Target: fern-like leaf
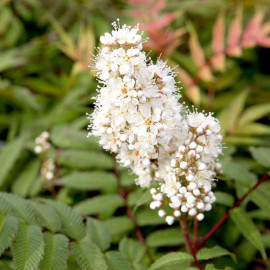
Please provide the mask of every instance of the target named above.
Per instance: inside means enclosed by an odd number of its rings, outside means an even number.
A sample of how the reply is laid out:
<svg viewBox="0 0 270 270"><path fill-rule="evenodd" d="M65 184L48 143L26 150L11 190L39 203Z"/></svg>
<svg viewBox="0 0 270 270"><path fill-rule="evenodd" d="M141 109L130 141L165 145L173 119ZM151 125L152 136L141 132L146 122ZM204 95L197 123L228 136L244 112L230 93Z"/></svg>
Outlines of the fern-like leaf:
<svg viewBox="0 0 270 270"><path fill-rule="evenodd" d="M80 240L85 236L86 232L86 230L81 217L74 212L70 207L61 202L57 202L50 200L44 200L45 202L54 208L60 217L61 218L63 227L62 232L69 236L69 237L73 239Z"/></svg>
<svg viewBox="0 0 270 270"><path fill-rule="evenodd" d="M37 202L31 202L31 203L36 214L38 218L39 223L44 227L53 232L57 232L61 230L61 226L62 226L60 217L59 216L54 209L54 208L49 205L44 204Z"/></svg>
<svg viewBox="0 0 270 270"><path fill-rule="evenodd" d="M29 224L35 223L35 218L34 211L30 203L16 195L0 192L0 209L1 209L5 212L15 216L19 218L25 222Z"/></svg>
<svg viewBox="0 0 270 270"><path fill-rule="evenodd" d="M103 255L100 250L95 244L88 242L72 242L71 245L72 252L74 253L76 260L78 264L82 270L107 270L108 268Z"/></svg>
<svg viewBox="0 0 270 270"><path fill-rule="evenodd" d="M18 226L18 222L16 218L11 216L7 216L3 214L0 211L0 255L8 248L9 248L13 241L17 232Z"/></svg>
<svg viewBox="0 0 270 270"><path fill-rule="evenodd" d="M39 268L41 270L62 270L67 269L68 246L68 240L64 235L58 234L53 234L47 231L44 235L45 248L43 260L41 262Z"/></svg>
<svg viewBox="0 0 270 270"><path fill-rule="evenodd" d="M39 262L40 262L43 256L44 250L44 245L43 236L40 227L33 225L20 224L17 235L16 239L13 246L14 262L14 270L29 270L38 269Z"/></svg>

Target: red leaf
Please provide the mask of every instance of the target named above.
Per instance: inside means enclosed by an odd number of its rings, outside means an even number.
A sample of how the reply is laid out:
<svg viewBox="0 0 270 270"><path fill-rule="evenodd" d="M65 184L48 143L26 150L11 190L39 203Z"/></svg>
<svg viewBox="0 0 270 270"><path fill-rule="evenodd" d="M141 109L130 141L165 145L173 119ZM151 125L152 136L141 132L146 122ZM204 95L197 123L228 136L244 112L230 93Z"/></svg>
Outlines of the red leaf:
<svg viewBox="0 0 270 270"><path fill-rule="evenodd" d="M199 69L200 69L198 75L200 78L206 81L212 80L213 77L210 69L206 63L205 58L204 52L198 40L197 34L193 28L190 32L189 46L191 54L193 60L196 64Z"/></svg>
<svg viewBox="0 0 270 270"><path fill-rule="evenodd" d="M215 54L211 60L213 65L216 69L221 71L224 70L225 66L224 44L225 34L225 30L224 13L225 12L221 11L218 16L216 22L214 26L212 36L213 34L212 43L212 47Z"/></svg>
<svg viewBox="0 0 270 270"><path fill-rule="evenodd" d="M262 10L258 10L248 24L243 34L243 37L241 43L244 48L247 48L252 47L256 45L256 39L260 32L261 24L264 13Z"/></svg>
<svg viewBox="0 0 270 270"><path fill-rule="evenodd" d="M236 57L238 57L241 55L240 36L241 38L242 28L242 6L238 6L235 17L230 27L227 41L228 47L226 51L228 55Z"/></svg>

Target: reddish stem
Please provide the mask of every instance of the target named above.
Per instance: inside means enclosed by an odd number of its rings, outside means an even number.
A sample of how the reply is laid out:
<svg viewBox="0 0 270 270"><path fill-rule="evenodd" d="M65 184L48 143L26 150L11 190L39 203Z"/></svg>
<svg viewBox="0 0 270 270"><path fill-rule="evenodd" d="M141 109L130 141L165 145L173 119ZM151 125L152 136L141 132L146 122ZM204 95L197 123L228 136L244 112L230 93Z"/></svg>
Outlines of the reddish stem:
<svg viewBox="0 0 270 270"><path fill-rule="evenodd" d="M194 219L193 235L193 239L192 243L194 249L196 246L197 241L198 229L198 220L196 219Z"/></svg>
<svg viewBox="0 0 270 270"><path fill-rule="evenodd" d="M188 228L186 220L180 220L180 227L183 234L185 238L186 242L187 245L193 258L196 265L200 270L203 270L202 266L200 264L197 259L195 250L192 245L188 234Z"/></svg>
<svg viewBox="0 0 270 270"><path fill-rule="evenodd" d="M132 210L131 209L128 205L127 198L127 194L123 188L121 184L121 179L120 174L117 168L117 163L115 155L113 155L113 159L114 171L115 176L117 180L118 190L122 198L123 198L126 212L128 215L133 224L134 224L135 230L136 235L140 242L144 245L146 245L146 241L138 225ZM152 255L150 254L148 250L147 249L147 254L152 264L153 260Z"/></svg>
<svg viewBox="0 0 270 270"><path fill-rule="evenodd" d="M262 183L269 178L269 174L268 173L264 175L263 175L259 181L249 190L231 207L228 211L214 226L203 238L196 246L196 251L200 249L208 240L220 227L227 219L229 217L230 213L231 210L238 207L246 198L250 192L254 190Z"/></svg>

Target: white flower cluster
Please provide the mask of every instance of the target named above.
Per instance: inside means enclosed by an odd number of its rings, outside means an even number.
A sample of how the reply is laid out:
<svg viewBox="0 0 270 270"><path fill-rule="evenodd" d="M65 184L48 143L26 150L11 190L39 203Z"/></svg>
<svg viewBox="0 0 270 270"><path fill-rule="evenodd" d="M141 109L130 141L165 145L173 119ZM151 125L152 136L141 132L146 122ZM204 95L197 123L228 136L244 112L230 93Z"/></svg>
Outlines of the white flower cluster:
<svg viewBox="0 0 270 270"><path fill-rule="evenodd" d="M159 209L159 215L166 218L167 223L171 224L182 215L197 217L198 221L204 218L203 212L211 210L211 204L216 200L211 189L216 175L215 168L221 170L220 164L216 162L218 157L222 152L222 147L219 122L211 114L207 115L203 113L193 112L183 112L183 106L178 103L179 96L178 89L175 85L174 75L171 69L167 64L160 60L155 64L148 60L142 49L142 36L139 32L138 27L132 28L125 25L121 27L113 24L115 29L111 34L107 33L99 39L104 46L99 52L95 60L98 79L103 86L98 88L99 93L96 99L94 113L89 117L91 121L89 134L100 137L99 143L107 150L116 153L118 161L125 166L130 168L138 176L137 183L143 187L148 187L151 181L160 182L160 188L151 190L153 201L149 206L154 209L169 205L169 210Z"/></svg>
<svg viewBox="0 0 270 270"><path fill-rule="evenodd" d="M160 194L157 189L151 189L153 201L149 206L153 209L159 208L163 205L168 204L173 211L173 215L168 215L164 209L159 210L159 215L166 218L167 223L170 225L174 222L174 219L180 217L183 213L191 217L195 216L198 220L202 220L204 216L203 212L212 210L212 203L215 202L215 196L211 190L216 176L215 170L221 171L221 164L216 162L218 157L222 152L222 135L220 135L220 123L211 114L207 115L195 112L196 113L189 113L182 119L183 130L187 131L183 142L178 148L171 160L171 164L166 169L166 176L164 178L164 183L159 187Z"/></svg>
<svg viewBox="0 0 270 270"><path fill-rule="evenodd" d="M91 131L90 135L94 135L100 137L100 143L104 148L116 153L119 161L123 165L132 169L134 173L138 175L137 183L144 187L149 185L152 178L153 171L157 169L158 159L167 155L170 151L174 151L177 144L181 120L180 112L181 106L177 101L178 97L173 74L171 69L159 59L156 65L148 61L145 54L142 50L142 35L138 33L138 27L132 28L125 25L121 28L114 25L115 29L111 35L107 33L99 39L105 46L99 53L96 59L97 77L104 86L99 89L99 94L96 99L96 108L94 112L91 116L92 122L90 126Z"/></svg>
<svg viewBox="0 0 270 270"><path fill-rule="evenodd" d="M46 181L51 181L54 179L55 175L54 173L55 169L55 165L53 160L51 159L47 159L45 154L46 154L49 149L50 149L51 145L49 142L50 135L48 131L43 131L35 140L36 145L34 149L35 153L41 155L43 158L44 159L41 170L41 174L42 178Z"/></svg>
<svg viewBox="0 0 270 270"><path fill-rule="evenodd" d="M40 154L44 153L48 151L50 147L51 146L49 142L48 142L50 135L48 131L43 131L35 140L36 145L34 149L34 150L36 154Z"/></svg>

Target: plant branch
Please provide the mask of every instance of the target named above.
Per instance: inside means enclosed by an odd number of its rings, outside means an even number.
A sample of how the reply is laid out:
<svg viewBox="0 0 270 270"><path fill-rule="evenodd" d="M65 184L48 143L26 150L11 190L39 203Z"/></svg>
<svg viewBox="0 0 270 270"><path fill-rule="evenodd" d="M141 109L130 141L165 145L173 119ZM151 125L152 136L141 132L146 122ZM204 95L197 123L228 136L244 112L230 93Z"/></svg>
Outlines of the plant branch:
<svg viewBox="0 0 270 270"><path fill-rule="evenodd" d="M193 239L192 243L194 249L196 246L198 235L198 221L195 217L194 221L193 234Z"/></svg>
<svg viewBox="0 0 270 270"><path fill-rule="evenodd" d="M251 191L255 190L256 188L266 180L269 178L269 174L267 172L266 174L262 176L260 180L250 189L231 207L228 211L214 226L203 238L196 246L196 251L200 249L209 239L221 226L227 219L229 217L230 213L230 211L237 207L244 201Z"/></svg>
<svg viewBox="0 0 270 270"><path fill-rule="evenodd" d="M112 154L114 171L115 176L117 180L118 190L122 198L123 198L126 212L127 213L135 228L135 232L137 237L141 243L145 246L146 246L146 241L139 227L132 210L128 205L127 197L127 193L126 192L123 188L121 183L121 179L119 171L118 171L116 158L114 154ZM153 260L152 255L150 254L148 250L147 249L147 254L152 264Z"/></svg>
<svg viewBox="0 0 270 270"><path fill-rule="evenodd" d="M197 259L195 250L194 249L192 245L191 241L189 237L188 230L187 221L182 219L180 219L180 227L183 234L185 238L186 244L186 249L189 250L192 256L197 267L201 270L203 270L202 266L200 264Z"/></svg>

